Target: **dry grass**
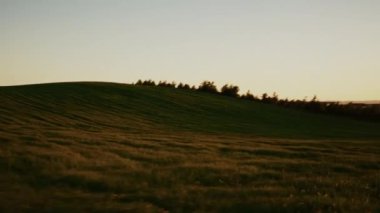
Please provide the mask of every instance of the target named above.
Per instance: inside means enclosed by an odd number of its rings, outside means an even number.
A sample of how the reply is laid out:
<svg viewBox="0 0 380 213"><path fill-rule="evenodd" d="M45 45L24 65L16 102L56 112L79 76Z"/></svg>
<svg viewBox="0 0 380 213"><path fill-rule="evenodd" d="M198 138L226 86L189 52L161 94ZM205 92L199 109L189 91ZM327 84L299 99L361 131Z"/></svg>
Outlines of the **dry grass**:
<svg viewBox="0 0 380 213"><path fill-rule="evenodd" d="M189 132L152 132L141 134L128 133L121 131L106 129L100 132L91 132L75 130L36 132L32 135L18 135L17 139L9 135L1 136L2 148L0 153L1 177L1 206L3 210L21 210L39 208L50 210L140 210L153 211L170 210L175 212L199 210L206 211L247 211L251 210L270 211L374 211L379 209L380 183L380 147L376 141L302 140L259 138L234 135L196 134Z"/></svg>
<svg viewBox="0 0 380 213"><path fill-rule="evenodd" d="M60 112L55 112L54 102L34 103L32 98L8 98L0 95L4 103L1 108L0 145L0 212L36 211L49 212L92 211L121 212L125 211L148 212L186 212L190 211L213 212L248 212L252 211L269 212L380 212L380 149L379 140L375 138L327 138L309 139L266 136L255 136L251 134L235 132L201 132L189 129L172 128L127 113L118 114L113 111L79 104L74 108L62 108ZM50 103L52 108L46 108Z"/></svg>

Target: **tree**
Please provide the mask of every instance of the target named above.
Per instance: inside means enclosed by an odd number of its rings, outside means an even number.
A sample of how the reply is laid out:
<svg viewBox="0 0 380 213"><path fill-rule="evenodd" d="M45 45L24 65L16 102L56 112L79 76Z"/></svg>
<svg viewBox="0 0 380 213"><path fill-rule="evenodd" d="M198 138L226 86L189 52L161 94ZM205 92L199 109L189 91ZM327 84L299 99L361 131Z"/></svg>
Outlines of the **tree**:
<svg viewBox="0 0 380 213"><path fill-rule="evenodd" d="M278 94L275 92L274 91L271 99L271 102L275 103L278 102Z"/></svg>
<svg viewBox="0 0 380 213"><path fill-rule="evenodd" d="M208 81L203 81L198 88L198 91L200 91L212 93L218 93L217 87L215 86L214 82Z"/></svg>
<svg viewBox="0 0 380 213"><path fill-rule="evenodd" d="M179 83L177 86L178 89L190 89L190 86L187 84Z"/></svg>
<svg viewBox="0 0 380 213"><path fill-rule="evenodd" d="M176 87L176 83L174 81L170 83L169 83L166 81L158 81L160 82L156 85L162 87L166 87L175 88Z"/></svg>
<svg viewBox="0 0 380 213"><path fill-rule="evenodd" d="M240 96L238 95L239 89L239 87L237 86L225 84L221 89L221 94L227 96L236 97Z"/></svg>
<svg viewBox="0 0 380 213"><path fill-rule="evenodd" d="M136 85L142 85L142 80L139 79L136 83Z"/></svg>
<svg viewBox="0 0 380 213"><path fill-rule="evenodd" d="M142 82L142 85L149 86L156 86L156 85L154 81L149 79L150 80L146 80Z"/></svg>
<svg viewBox="0 0 380 213"><path fill-rule="evenodd" d="M267 102L268 100L268 94L267 93L263 93L261 99L262 102Z"/></svg>
<svg viewBox="0 0 380 213"><path fill-rule="evenodd" d="M177 86L178 89L183 89L184 87L184 85L180 82Z"/></svg>
<svg viewBox="0 0 380 213"><path fill-rule="evenodd" d="M184 84L183 87L183 89L190 89L190 86L188 84Z"/></svg>
<svg viewBox="0 0 380 213"><path fill-rule="evenodd" d="M242 95L241 97L242 99L251 100L256 100L256 97L250 93L249 89L246 93L247 94Z"/></svg>

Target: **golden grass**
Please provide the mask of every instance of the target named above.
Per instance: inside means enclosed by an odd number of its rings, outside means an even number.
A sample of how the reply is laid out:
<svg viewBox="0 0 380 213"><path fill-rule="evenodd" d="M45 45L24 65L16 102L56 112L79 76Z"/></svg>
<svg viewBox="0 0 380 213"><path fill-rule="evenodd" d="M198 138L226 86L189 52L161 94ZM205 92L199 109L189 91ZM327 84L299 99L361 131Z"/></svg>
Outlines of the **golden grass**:
<svg viewBox="0 0 380 213"><path fill-rule="evenodd" d="M377 141L364 140L360 141L279 139L227 134L195 134L191 132L172 132L152 129L144 134L131 133L111 128L96 132L90 132L76 129L45 131L34 125L38 131L14 135L8 133L2 136L2 148L0 152L0 161L2 176L1 186L2 192L1 206L3 210L19 210L44 208L48 210L101 210L184 211L200 210L205 211L247 211L251 210L268 211L320 211L374 211L379 208L380 182L380 148Z"/></svg>
<svg viewBox="0 0 380 213"><path fill-rule="evenodd" d="M106 85L68 84L5 89L0 91L0 198L0 212L38 211L43 212L123 212L127 211L142 212L240 212L380 212L380 145L376 128L378 124L303 113L216 96L170 90ZM309 133L309 126L315 124L320 132ZM288 128L288 122L299 124ZM283 129L272 136L277 127ZM337 127L324 135L329 127ZM215 125L210 130L204 129L209 125ZM250 133L251 128L261 134ZM229 125L219 122L227 119ZM190 105L194 101L199 101L198 105ZM218 109L221 104L227 109ZM251 113L249 118L242 113ZM115 99L111 104L106 101Z"/></svg>

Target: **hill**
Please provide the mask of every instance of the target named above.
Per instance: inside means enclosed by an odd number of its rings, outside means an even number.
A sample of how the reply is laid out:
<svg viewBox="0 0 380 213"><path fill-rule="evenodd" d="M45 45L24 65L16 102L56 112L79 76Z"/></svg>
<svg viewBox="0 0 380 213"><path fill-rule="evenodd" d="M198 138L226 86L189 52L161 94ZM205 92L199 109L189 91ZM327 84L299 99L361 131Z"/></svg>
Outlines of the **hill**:
<svg viewBox="0 0 380 213"><path fill-rule="evenodd" d="M349 118L309 113L277 106L189 90L94 82L77 82L4 87L0 87L0 144L2 148L0 152L1 191L0 211L27 210L56 211L161 211L168 210L176 212L200 210L205 211L336 211L379 210L380 196L380 123L360 121Z"/></svg>

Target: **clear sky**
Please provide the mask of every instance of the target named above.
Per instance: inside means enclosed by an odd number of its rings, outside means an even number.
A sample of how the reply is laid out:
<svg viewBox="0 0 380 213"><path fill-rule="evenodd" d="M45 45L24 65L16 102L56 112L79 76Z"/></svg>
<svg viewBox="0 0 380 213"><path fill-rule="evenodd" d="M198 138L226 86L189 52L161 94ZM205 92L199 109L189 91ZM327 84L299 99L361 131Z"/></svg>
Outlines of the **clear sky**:
<svg viewBox="0 0 380 213"><path fill-rule="evenodd" d="M249 89L254 95L277 92L281 98L298 98L311 97L315 94L322 100L380 100L380 0L374 0L32 0L0 0L0 86L36 83L71 81L106 81L131 83L139 79L166 80L198 85L202 80L214 80L219 87L226 83L237 84L244 92Z"/></svg>

